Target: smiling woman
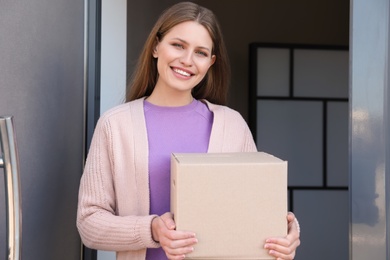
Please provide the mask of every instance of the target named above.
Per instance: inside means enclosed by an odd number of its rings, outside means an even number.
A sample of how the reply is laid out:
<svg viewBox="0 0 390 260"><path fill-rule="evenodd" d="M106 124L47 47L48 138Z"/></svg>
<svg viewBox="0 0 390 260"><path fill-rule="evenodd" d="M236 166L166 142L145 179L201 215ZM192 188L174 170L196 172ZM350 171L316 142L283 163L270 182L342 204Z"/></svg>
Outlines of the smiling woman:
<svg viewBox="0 0 390 260"><path fill-rule="evenodd" d="M170 209L170 155L174 152L180 153L249 152L257 151L252 135L245 121L239 113L225 106L230 69L222 34L215 16L211 11L196 4L188 2L182 2L167 9L160 17L149 35L130 83L126 103L107 111L98 121L90 148L80 186L77 226L85 246L102 250L117 251L117 259L184 259L186 254L192 252L198 240L194 232L177 230ZM286 237L270 238L266 241L259 241L259 245L269 250L270 255L278 259L293 259L300 242L297 223L293 214L289 213L287 217L289 231Z"/></svg>
<svg viewBox="0 0 390 260"><path fill-rule="evenodd" d="M230 66L226 49L219 23L213 13L208 9L192 3L184 2L173 6L164 11L159 18L152 29L145 43L132 76L131 80L128 85L126 101L134 100L146 96L150 96L154 89L159 76L157 69L157 65L158 59L153 57L155 49L159 42L163 41L166 35L176 26L185 22L194 22L193 27L202 27L202 35L202 39L211 39L211 45L207 46L207 42L198 46L197 52L199 55L206 54L211 58L218 59L209 69L202 80L198 84L193 86L192 95L195 99L206 99L214 104L226 105L227 97L227 91L230 79ZM177 35L172 37L177 42L170 42L173 44L185 47L188 42ZM197 34L191 30L187 37L191 36L191 39L197 38Z"/></svg>
<svg viewBox="0 0 390 260"><path fill-rule="evenodd" d="M153 57L157 59L157 69L159 74L157 82L152 93L147 99L150 102L157 105L174 106L180 106L189 104L192 100L192 89L199 84L215 61L215 55L212 54L213 44L210 36L208 32L203 26L196 22L188 21L177 25L168 32L165 37L159 40L153 52Z"/></svg>

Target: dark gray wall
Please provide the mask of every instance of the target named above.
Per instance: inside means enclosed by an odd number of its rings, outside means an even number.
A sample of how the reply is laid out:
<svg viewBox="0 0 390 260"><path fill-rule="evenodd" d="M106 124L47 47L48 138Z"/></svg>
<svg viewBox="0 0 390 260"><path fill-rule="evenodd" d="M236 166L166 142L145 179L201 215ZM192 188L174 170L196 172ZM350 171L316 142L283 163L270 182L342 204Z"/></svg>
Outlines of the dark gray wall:
<svg viewBox="0 0 390 260"><path fill-rule="evenodd" d="M0 115L14 115L17 141L19 147L22 196L23 229L22 244L22 259L80 259L80 240L75 225L78 187L83 165L83 131L84 89L83 85L84 39L84 1L70 0L38 0L34 1L0 1ZM0 258L5 260L5 217L0 215L0 243ZM4 202L4 185L0 185L0 202Z"/></svg>

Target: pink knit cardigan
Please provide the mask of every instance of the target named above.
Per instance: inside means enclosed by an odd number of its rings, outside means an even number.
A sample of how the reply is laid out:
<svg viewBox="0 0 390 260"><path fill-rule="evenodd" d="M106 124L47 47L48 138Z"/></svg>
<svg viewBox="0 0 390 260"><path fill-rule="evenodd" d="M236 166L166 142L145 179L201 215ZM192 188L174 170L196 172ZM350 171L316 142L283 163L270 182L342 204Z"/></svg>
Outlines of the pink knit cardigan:
<svg viewBox="0 0 390 260"><path fill-rule="evenodd" d="M109 251L117 251L117 260L144 260L146 255L146 248L154 248L160 245L153 241L151 233L151 222L154 216L149 214L148 154L148 142L143 107L143 98L120 105L104 113L98 121L94 134L80 185L77 218L77 227L83 243L90 248ZM213 104L205 101L209 108L214 114L214 120L211 133L208 152L248 152L257 150L250 131L245 121L239 113L227 107Z"/></svg>

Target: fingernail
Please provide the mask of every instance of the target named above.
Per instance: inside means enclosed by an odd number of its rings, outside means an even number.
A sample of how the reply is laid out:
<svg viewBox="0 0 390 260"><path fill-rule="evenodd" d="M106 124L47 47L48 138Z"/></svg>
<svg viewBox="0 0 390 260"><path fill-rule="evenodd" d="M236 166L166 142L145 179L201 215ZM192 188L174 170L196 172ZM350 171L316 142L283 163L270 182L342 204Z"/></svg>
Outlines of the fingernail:
<svg viewBox="0 0 390 260"><path fill-rule="evenodd" d="M266 249L270 248L269 247L269 244L265 244L264 247Z"/></svg>

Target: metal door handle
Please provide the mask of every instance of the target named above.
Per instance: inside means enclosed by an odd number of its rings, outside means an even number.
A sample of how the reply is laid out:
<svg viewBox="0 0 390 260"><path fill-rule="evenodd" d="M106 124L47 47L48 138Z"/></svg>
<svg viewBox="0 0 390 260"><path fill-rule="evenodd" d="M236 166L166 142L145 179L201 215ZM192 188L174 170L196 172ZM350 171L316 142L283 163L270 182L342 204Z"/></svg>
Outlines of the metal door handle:
<svg viewBox="0 0 390 260"><path fill-rule="evenodd" d="M0 168L4 168L5 179L6 201L7 205L6 209L7 213L7 258L9 260L17 260L21 259L21 244L22 232L21 225L22 221L21 214L21 193L20 186L19 165L19 161L12 116L7 116L5 117L0 117Z"/></svg>

